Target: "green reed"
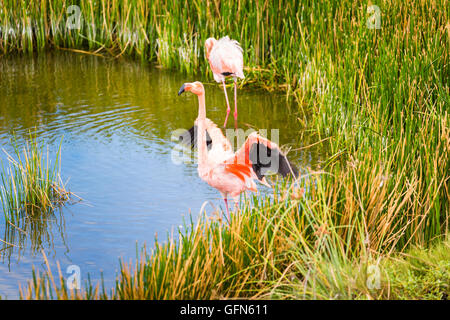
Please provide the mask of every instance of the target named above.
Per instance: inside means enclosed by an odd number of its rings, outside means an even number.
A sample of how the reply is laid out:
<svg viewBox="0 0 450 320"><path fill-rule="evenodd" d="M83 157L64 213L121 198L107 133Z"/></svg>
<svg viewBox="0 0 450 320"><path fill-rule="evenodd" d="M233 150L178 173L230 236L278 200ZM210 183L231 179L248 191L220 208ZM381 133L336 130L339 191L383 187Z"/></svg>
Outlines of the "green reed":
<svg viewBox="0 0 450 320"><path fill-rule="evenodd" d="M409 269L414 270L416 263L405 261L400 265L397 260L402 258L393 250L398 242L408 236L400 231L395 218L403 219L403 225L410 226L417 217L403 216L400 210L402 203L394 203L392 218L386 218L385 212L375 210L378 205L374 202L371 214L365 215L355 210L342 214L328 207L329 198L334 196L321 182L322 173L312 173L301 182L305 189L300 189L295 185L277 183L272 197L244 199L239 209L232 213L230 221L224 220L221 212L215 212L208 216L203 212L195 222L192 216L183 227L172 233L162 242L157 239L153 249L148 252L144 247L135 261L121 262L121 267L114 288L105 288L89 282L81 290L69 290L60 271L58 278L54 277L49 266L46 272L33 272L33 279L21 291L21 297L27 299L215 299L226 298L279 299L306 298L347 299L351 298L368 299L411 297L412 287L423 285L424 291L433 290L428 298L444 298L448 291L445 281L450 275L448 271L448 239L437 243L442 248L431 254L433 258L423 262L420 272L431 279L423 283L421 276L406 280L401 270ZM372 276L370 266L379 266L382 272L379 285L373 288L366 285ZM417 256L426 256L426 250L422 249ZM380 198L385 187L374 196ZM416 294L413 298L425 298Z"/></svg>
<svg viewBox="0 0 450 320"><path fill-rule="evenodd" d="M130 55L149 61L155 61L162 66L190 72L209 72L204 56L204 41L211 36L219 37L227 35L240 41L243 48L247 77L245 84L254 82L271 88L281 86L291 93L307 88L314 80L314 73L324 68L331 62L346 69L339 75L348 79L355 64L347 65L349 56L364 60L366 52L375 56L378 50L383 51L384 42L393 40L391 35L403 35L403 30L418 27L425 38L448 38L444 27L449 15L443 1L432 1L410 4L397 1L393 3L382 1L378 3L382 13L382 30L368 29L366 25L371 14L366 11L370 3L343 1L322 2L310 1L229 1L220 3L216 1L180 1L110 0L94 2L87 0L69 1L44 0L35 2L4 0L0 4L0 21L1 33L0 48L3 52L20 51L26 52L39 51L49 47L59 47L88 50L115 56ZM422 45L417 33L411 33L405 37L413 39L407 45L418 52ZM448 54L443 45L436 53ZM387 37L380 36L388 30ZM77 10L70 7L76 4Z"/></svg>
<svg viewBox="0 0 450 320"><path fill-rule="evenodd" d="M36 136L31 134L24 145L21 149L15 138L11 140L14 154L10 154L3 150L7 157L7 165L2 163L0 194L0 200L2 204L3 213L6 220L14 224L25 218L32 219L37 219L69 200L70 194L65 188L60 176L60 159L61 145L58 150L54 162L50 158L49 151L44 149L38 142Z"/></svg>
<svg viewBox="0 0 450 320"><path fill-rule="evenodd" d="M444 1L379 1L381 29L368 28L367 23L373 13L368 12L369 2L337 1L326 2L308 1L151 1L43 1L39 2L5 1L0 2L1 49L4 53L20 51L30 52L53 48L66 48L115 57L128 55L191 74L210 72L204 54L204 42L207 37L228 35L239 41L244 49L245 79L240 85L258 85L269 90L281 89L298 102L298 113L294 115L329 151L330 156L304 186L306 195L301 199L283 198L259 199L255 205L245 201L228 226L207 218L188 225L191 230L164 244L157 243L151 253L143 253L134 266L124 264L115 289L108 295L98 290L78 298L215 298L219 297L324 298L383 298L398 294L383 286L380 290L370 291L364 284L367 279L367 267L380 259L390 259L414 246L427 246L436 239L443 239L449 230L450 195L449 38L448 28L449 8ZM72 4L79 5L83 20L79 30L67 29L67 7ZM26 297L46 298L48 292L34 292L30 285ZM356 270L363 272L361 279L349 276ZM288 193L282 185L276 185L282 195ZM62 288L61 297L69 297Z"/></svg>

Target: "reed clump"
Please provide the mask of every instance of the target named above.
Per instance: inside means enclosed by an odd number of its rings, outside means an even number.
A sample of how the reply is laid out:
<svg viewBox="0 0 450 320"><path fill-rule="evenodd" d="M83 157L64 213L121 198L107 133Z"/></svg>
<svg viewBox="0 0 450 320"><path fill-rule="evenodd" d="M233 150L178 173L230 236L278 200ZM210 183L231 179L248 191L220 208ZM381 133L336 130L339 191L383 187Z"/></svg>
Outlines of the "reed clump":
<svg viewBox="0 0 450 320"><path fill-rule="evenodd" d="M82 290L68 290L62 277L56 286L50 271L34 274L34 281L21 291L22 298L33 299L67 298L84 299L219 299L223 298L282 299L371 299L405 297L414 285L420 285L420 277L416 277L408 285L401 276L394 259L399 259L398 254L406 254L413 244L418 245L425 236L448 249L445 232L431 234L426 225L417 221L434 217L418 215L404 215L402 208L408 200L398 201L409 191L402 188L398 190L399 194L389 190L389 184L380 184L380 169L365 168L367 182L355 182L354 190L345 190L348 183L345 179L354 177L354 167L343 175L335 176L321 172L312 172L301 182L306 194L293 197L289 189L294 187L279 182L276 186L273 197L257 198L243 200L240 209L233 213L229 222L222 220L220 213L207 216L203 213L195 223L192 219L163 242L156 241L154 248L149 252L143 249L135 262L123 263L114 288L108 289L88 283ZM449 288L441 285L449 275L445 268L447 255L437 256L440 267L425 274L431 279L429 285L436 293L428 298L446 297ZM389 279L384 275L371 287L372 268L377 267L384 271L381 262L389 266ZM369 201L360 197L357 190L373 197ZM336 201L342 191L346 192L348 203L343 199ZM414 268L406 260L403 268ZM346 208L338 211L337 204ZM395 200L388 199L389 192ZM364 192L368 185L369 193Z"/></svg>
<svg viewBox="0 0 450 320"><path fill-rule="evenodd" d="M13 152L12 155L3 149L7 157L7 165L2 163L0 194L0 200L2 204L3 212L6 221L15 224L26 218L31 219L36 219L61 206L70 199L71 193L66 190L60 176L60 162L61 144L59 147L54 160L53 164L47 147L45 151L43 145L40 145L36 136L30 133L22 149L15 138L11 140Z"/></svg>
<svg viewBox="0 0 450 320"><path fill-rule="evenodd" d="M380 28L368 28L368 4L350 1L315 2L255 1L204 2L190 1L172 2L154 1L148 5L142 0L119 2L115 0L96 2L82 0L78 3L85 19L80 30L68 32L64 27L68 2L41 2L42 10L32 3L4 1L2 15L14 9L16 13L0 20L14 26L28 23L22 12L30 12L39 17L46 11L46 18L38 21L39 38L23 36L28 42L2 34L0 49L4 52L42 50L51 46L78 49L115 56L134 55L162 66L192 73L210 73L204 55L203 44L207 37L227 35L240 41L244 51L246 77L242 85L256 84L269 90L281 88L298 102L298 120L329 152L329 156L316 171L306 168L307 175L293 187L276 182L273 196L244 201L228 223L203 215L195 222L190 221L182 231L155 245L151 252L142 252L134 263L122 263L116 286L107 292L88 284L84 290L74 293L73 298L118 299L180 299L243 298L318 299L448 298L448 243L450 208L450 176L449 57L448 10L445 1L379 2ZM35 279L22 293L22 297L44 299L54 297L71 297L64 285L50 284L50 273L35 274ZM412 276L406 279L403 270Z"/></svg>
<svg viewBox="0 0 450 320"><path fill-rule="evenodd" d="M360 77L352 77L353 69L363 67L369 70L376 64L375 57L389 53L389 63L380 63L380 67L388 69L392 64L402 63L401 56L405 54L404 60L421 54L422 45L434 47L431 61L440 56L448 61L448 32L446 26L449 15L443 0L408 3L401 1L377 1L381 29L367 27L373 16L369 8L370 4L364 2L338 1L319 2L315 1L230 1L224 2L210 1L185 1L107 0L103 1L77 0L56 1L52 0L26 1L3 0L0 4L0 51L4 53L13 52L37 52L52 48L68 49L115 57L130 56L189 73L210 73L204 54L204 41L211 36L220 37L226 35L238 40L244 49L244 57L246 78L242 85L255 83L268 89L281 88L290 95L295 93L304 102L320 101L323 92L332 88L328 80L329 72L333 69L340 77L353 81L355 86L363 84ZM389 50L392 45L398 45L406 44L405 52ZM313 96L301 94L310 89L314 89ZM395 77L389 77L384 81L394 81ZM421 65L420 58L413 63ZM444 70L448 70L448 64L443 64Z"/></svg>

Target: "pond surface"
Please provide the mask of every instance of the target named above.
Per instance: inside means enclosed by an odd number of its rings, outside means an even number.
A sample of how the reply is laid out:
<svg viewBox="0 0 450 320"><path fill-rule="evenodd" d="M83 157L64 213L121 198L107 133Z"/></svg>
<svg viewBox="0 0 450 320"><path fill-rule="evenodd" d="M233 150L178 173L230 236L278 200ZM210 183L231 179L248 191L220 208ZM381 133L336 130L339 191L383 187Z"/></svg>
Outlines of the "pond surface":
<svg viewBox="0 0 450 320"><path fill-rule="evenodd" d="M82 202L66 206L43 224L23 226L27 234L9 226L0 214L0 238L16 245L12 247L0 241L0 296L4 298L17 298L19 284L23 287L32 276L32 268L46 270L41 249L46 253L55 276L57 260L65 277L68 265L80 266L82 284L89 274L93 283L97 283L102 273L106 289L112 288L119 269L119 258L127 262L135 259L137 250L145 243L148 249L153 245L155 233L161 241L166 238L167 233L178 228L189 213L197 215L204 201L208 200L215 206L223 206L219 193L199 179L195 163L175 163L171 157L176 143L170 140L174 129L191 127L198 113L197 96L190 94L176 95L182 83L199 80L204 82L206 92L207 116L220 126L224 122L226 107L223 91L220 86L209 78L200 79L122 59L116 60L64 52L52 52L33 57L12 56L0 58L0 145L7 151L11 151L10 140L14 132L20 144L24 143L29 131L36 131L39 140L49 147L50 154L54 155L61 142L61 174L69 190L83 198ZM296 117L297 107L287 102L283 94L251 89L238 89L239 126L248 129L248 124L258 129L279 129L279 144L296 148L309 143L298 139L300 128ZM316 164L319 157L313 148L300 152L291 152L288 157L300 168ZM228 91L231 101L233 96L231 86ZM5 163L5 154L1 152L0 159ZM232 113L228 125L233 126ZM213 210L210 204L206 212Z"/></svg>

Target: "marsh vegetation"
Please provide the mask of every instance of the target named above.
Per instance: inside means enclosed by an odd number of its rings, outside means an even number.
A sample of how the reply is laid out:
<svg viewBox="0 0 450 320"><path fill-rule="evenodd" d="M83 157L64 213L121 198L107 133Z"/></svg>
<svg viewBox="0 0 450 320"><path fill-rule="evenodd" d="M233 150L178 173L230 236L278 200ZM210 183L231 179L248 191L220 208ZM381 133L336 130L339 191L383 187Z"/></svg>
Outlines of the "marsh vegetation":
<svg viewBox="0 0 450 320"><path fill-rule="evenodd" d="M80 298L202 298L312 298L347 299L414 298L447 299L449 295L448 237L450 210L449 34L448 30L449 10L444 1L379 1L380 27L369 27L374 14L366 2L340 1L321 2L309 1L232 1L220 3L213 1L101 1L47 1L38 2L2 1L0 5L1 49L4 55L61 49L117 58L134 57L157 66L182 72L189 77L212 77L205 58L203 44L207 37L226 35L238 40L244 49L245 79L239 85L244 88L260 87L275 94L281 91L294 107L286 117L290 128L280 125L280 130L298 139L288 139L293 151L324 150L323 157L313 165L302 167L303 176L296 184L277 182L271 195L243 199L228 224L221 222L221 213L189 219L182 230L169 235L165 242L156 241L151 249L140 253L136 261L122 264L114 289L102 288L90 283L81 291L73 294ZM52 281L49 273L36 273L34 281L21 292L24 298L71 297L62 283ZM82 20L77 29L67 29L68 7L73 4L79 6ZM380 285L368 286L374 266L380 269ZM275 119L277 113L266 114Z"/></svg>

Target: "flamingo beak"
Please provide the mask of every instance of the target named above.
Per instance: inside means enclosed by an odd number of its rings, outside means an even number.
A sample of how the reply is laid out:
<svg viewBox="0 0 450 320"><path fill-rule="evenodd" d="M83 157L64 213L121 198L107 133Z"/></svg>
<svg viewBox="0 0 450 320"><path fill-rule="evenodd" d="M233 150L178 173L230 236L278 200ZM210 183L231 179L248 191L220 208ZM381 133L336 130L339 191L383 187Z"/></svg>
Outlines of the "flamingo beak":
<svg viewBox="0 0 450 320"><path fill-rule="evenodd" d="M184 91L185 93L185 84L183 84L179 90L178 92L178 96L180 96Z"/></svg>

